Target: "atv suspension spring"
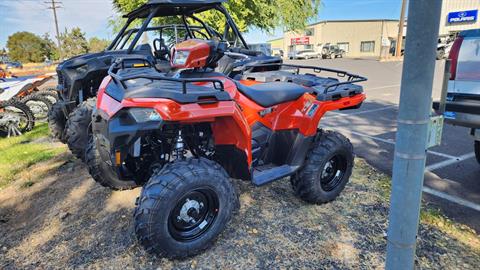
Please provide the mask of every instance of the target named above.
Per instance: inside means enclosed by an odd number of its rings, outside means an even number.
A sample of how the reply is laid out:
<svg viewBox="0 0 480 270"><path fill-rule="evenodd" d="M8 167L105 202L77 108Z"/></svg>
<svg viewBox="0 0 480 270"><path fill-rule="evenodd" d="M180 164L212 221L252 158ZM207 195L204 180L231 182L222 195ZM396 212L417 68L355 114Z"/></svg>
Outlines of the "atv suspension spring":
<svg viewBox="0 0 480 270"><path fill-rule="evenodd" d="M179 130L175 142L175 147L173 151L174 158L177 160L180 160L185 159L185 145L184 140L182 136L182 130Z"/></svg>

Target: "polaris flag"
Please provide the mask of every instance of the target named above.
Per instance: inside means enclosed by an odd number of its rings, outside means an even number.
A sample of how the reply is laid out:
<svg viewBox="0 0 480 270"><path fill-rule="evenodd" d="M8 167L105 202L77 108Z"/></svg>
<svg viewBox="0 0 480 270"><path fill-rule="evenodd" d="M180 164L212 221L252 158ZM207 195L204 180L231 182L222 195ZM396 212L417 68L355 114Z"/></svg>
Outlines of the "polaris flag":
<svg viewBox="0 0 480 270"><path fill-rule="evenodd" d="M478 14L478 10L467 10L469 11L452 12L448 14L448 22L451 23L470 22L474 22L477 20Z"/></svg>

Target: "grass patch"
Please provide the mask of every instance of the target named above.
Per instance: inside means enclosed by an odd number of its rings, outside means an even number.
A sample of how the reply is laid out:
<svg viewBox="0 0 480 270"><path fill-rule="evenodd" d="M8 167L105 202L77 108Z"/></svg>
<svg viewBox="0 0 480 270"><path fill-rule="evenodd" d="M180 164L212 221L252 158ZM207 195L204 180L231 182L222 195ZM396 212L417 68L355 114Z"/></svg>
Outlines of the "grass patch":
<svg viewBox="0 0 480 270"><path fill-rule="evenodd" d="M465 225L459 224L447 218L440 210L424 204L421 209L420 216L420 222L427 225L434 227L460 242L465 245L471 247L474 251L480 252L480 236L476 234L474 230ZM378 186L379 186L381 196L387 201L391 200L390 199L391 187L391 178L383 176L379 178Z"/></svg>
<svg viewBox="0 0 480 270"><path fill-rule="evenodd" d="M8 138L0 138L0 189L4 187L15 180L15 175L38 162L45 161L50 159L65 151L65 147L60 147L48 142L35 142L36 140L47 137L49 133L47 123L37 124L34 130L21 136Z"/></svg>

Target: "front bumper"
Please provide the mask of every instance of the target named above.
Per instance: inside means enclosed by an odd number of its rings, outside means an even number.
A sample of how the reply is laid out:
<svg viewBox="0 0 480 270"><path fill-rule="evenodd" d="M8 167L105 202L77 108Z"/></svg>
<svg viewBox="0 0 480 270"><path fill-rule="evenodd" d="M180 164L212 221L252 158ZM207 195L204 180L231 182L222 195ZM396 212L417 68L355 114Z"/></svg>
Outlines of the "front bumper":
<svg viewBox="0 0 480 270"><path fill-rule="evenodd" d="M103 160L108 160L108 163L117 174L120 179L125 180L129 180L131 176L130 172L126 169L123 163L127 156L138 157L140 154L141 138L150 132L160 130L164 121L154 121L138 123L130 117L127 111L120 111L114 116L110 118L101 110L96 109L93 113L92 129L93 133L96 137L98 144L104 146L98 149Z"/></svg>

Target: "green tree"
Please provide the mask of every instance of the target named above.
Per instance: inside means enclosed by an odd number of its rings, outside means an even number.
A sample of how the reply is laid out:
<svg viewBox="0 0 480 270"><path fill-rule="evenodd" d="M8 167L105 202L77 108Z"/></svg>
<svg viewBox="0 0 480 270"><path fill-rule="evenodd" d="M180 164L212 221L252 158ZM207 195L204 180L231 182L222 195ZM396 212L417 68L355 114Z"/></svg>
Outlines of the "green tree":
<svg viewBox="0 0 480 270"><path fill-rule="evenodd" d="M8 55L11 60L23 62L41 62L45 60L45 47L44 40L40 37L32 33L28 32L17 32L10 36L9 36L7 41Z"/></svg>
<svg viewBox="0 0 480 270"><path fill-rule="evenodd" d="M105 39L101 39L96 37L93 37L89 39L89 51L92 52L100 52L104 50L110 45L110 41L109 41Z"/></svg>
<svg viewBox="0 0 480 270"><path fill-rule="evenodd" d="M241 31L248 31L249 28L256 27L269 32L273 31L277 27L281 26L286 30L297 30L304 29L308 21L317 16L319 7L321 0L230 0L224 4L228 10ZM127 13L147 2L147 0L112 0L118 11L122 13ZM211 26L217 26L224 25L224 18L215 11L203 12L201 17ZM160 21L160 23L174 23L177 21Z"/></svg>
<svg viewBox="0 0 480 270"><path fill-rule="evenodd" d="M57 47L54 42L50 37L48 33L45 33L42 37L43 41L42 46L42 53L44 56L44 58L51 60L58 60L59 58L58 48Z"/></svg>
<svg viewBox="0 0 480 270"><path fill-rule="evenodd" d="M72 28L70 32L66 29L63 33L60 34L61 47L62 53L62 57L67 58L71 58L71 57L87 53L89 52L88 42L85 36L85 33L82 32L80 28L76 27Z"/></svg>

